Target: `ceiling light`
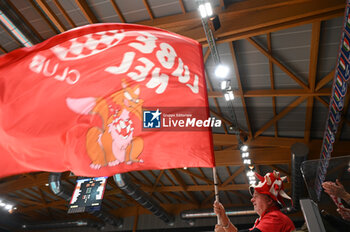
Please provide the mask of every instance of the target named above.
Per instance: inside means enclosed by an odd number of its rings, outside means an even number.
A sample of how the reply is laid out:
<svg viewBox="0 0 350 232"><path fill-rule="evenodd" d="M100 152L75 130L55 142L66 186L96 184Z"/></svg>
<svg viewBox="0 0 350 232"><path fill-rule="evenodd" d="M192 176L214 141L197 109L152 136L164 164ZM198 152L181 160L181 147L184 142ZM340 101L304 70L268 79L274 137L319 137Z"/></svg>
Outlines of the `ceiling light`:
<svg viewBox="0 0 350 232"><path fill-rule="evenodd" d="M225 100L227 101L234 100L234 96L233 91L226 91L228 92L224 94Z"/></svg>
<svg viewBox="0 0 350 232"><path fill-rule="evenodd" d="M207 3L203 4L205 5L205 9L207 14L207 16L210 16L208 17L212 16L213 13L211 5L208 1Z"/></svg>
<svg viewBox="0 0 350 232"><path fill-rule="evenodd" d="M224 78L227 77L227 76L229 72L229 68L227 66L220 64L216 67L215 71L215 75L220 78Z"/></svg>
<svg viewBox="0 0 350 232"><path fill-rule="evenodd" d="M250 170L251 171L248 171L246 175L249 177L252 176L254 176L254 172Z"/></svg>
<svg viewBox="0 0 350 232"><path fill-rule="evenodd" d="M230 81L227 81L225 80L221 82L221 89L224 90L228 88L230 84Z"/></svg>
<svg viewBox="0 0 350 232"><path fill-rule="evenodd" d="M224 96L225 100L228 101L230 100L230 97L228 93L225 93Z"/></svg>
<svg viewBox="0 0 350 232"><path fill-rule="evenodd" d="M200 4L202 5L199 5L199 10L202 18L205 18L207 16L204 4Z"/></svg>
<svg viewBox="0 0 350 232"><path fill-rule="evenodd" d="M255 185L256 184L256 180L252 181L249 181L250 186L251 185Z"/></svg>
<svg viewBox="0 0 350 232"><path fill-rule="evenodd" d="M234 95L233 91L228 91L229 96L230 100L234 100Z"/></svg>
<svg viewBox="0 0 350 232"><path fill-rule="evenodd" d="M249 152L243 152L242 154L242 158L246 158L249 157Z"/></svg>
<svg viewBox="0 0 350 232"><path fill-rule="evenodd" d="M246 145L242 145L240 148L241 151L246 152L248 150L248 146Z"/></svg>
<svg viewBox="0 0 350 232"><path fill-rule="evenodd" d="M204 18L212 16L213 13L211 5L209 2L205 2L207 3L201 4L199 6L199 10L202 18Z"/></svg>
<svg viewBox="0 0 350 232"><path fill-rule="evenodd" d="M244 159L243 162L245 164L251 164L251 159Z"/></svg>
<svg viewBox="0 0 350 232"><path fill-rule="evenodd" d="M8 203L5 207L6 210L11 210L13 206L9 204Z"/></svg>

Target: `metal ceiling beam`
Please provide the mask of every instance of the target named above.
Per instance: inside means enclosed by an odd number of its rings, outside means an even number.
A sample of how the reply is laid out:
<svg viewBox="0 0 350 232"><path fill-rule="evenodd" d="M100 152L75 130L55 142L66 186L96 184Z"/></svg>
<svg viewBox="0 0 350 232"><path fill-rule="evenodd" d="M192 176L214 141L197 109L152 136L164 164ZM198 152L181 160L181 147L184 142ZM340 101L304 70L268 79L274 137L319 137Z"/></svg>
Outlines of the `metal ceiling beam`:
<svg viewBox="0 0 350 232"><path fill-rule="evenodd" d="M341 0L328 1L326 0L289 0L285 1L275 0L267 0L263 1L257 0L249 0L232 4L228 6L223 10L218 7L214 10L219 16L221 23L221 28L214 32L218 42L225 42L232 41L279 30L318 21L320 21L344 15L345 1ZM198 11L188 13L164 17L152 20L136 22L139 24L154 26L180 34L194 39L200 42L206 43L206 38L203 30Z"/></svg>

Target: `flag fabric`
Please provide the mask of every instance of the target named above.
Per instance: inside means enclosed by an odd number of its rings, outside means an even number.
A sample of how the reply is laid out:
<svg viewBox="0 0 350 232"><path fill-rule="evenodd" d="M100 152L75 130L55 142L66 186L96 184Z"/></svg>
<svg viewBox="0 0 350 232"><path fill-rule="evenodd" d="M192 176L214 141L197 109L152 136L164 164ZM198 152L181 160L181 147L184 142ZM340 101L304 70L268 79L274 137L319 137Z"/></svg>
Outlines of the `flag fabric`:
<svg viewBox="0 0 350 232"><path fill-rule="evenodd" d="M337 75L336 82L336 84L339 88L340 90L342 88L343 82L341 77L339 76L341 75Z"/></svg>
<svg viewBox="0 0 350 232"><path fill-rule="evenodd" d="M339 61L340 66L344 71L346 67L345 64L345 63L343 59L344 58L340 58L340 63Z"/></svg>
<svg viewBox="0 0 350 232"><path fill-rule="evenodd" d="M214 161L211 128L195 131L184 130L174 131L164 131L143 130L142 125L143 118L142 111L149 106L156 107L195 107L205 109L205 115L209 117L202 50L201 45L194 40L156 28L129 24L98 24L81 27L62 33L32 47L19 49L0 57L0 176L6 176L25 172L40 171L60 172L69 170L80 176L109 176L119 173L137 170L188 167L214 167Z"/></svg>
<svg viewBox="0 0 350 232"><path fill-rule="evenodd" d="M350 49L349 41L348 41L346 37L344 37L344 40L343 45L344 49L348 52Z"/></svg>
<svg viewBox="0 0 350 232"><path fill-rule="evenodd" d="M341 101L341 97L337 90L334 91L334 95L336 102L337 102Z"/></svg>

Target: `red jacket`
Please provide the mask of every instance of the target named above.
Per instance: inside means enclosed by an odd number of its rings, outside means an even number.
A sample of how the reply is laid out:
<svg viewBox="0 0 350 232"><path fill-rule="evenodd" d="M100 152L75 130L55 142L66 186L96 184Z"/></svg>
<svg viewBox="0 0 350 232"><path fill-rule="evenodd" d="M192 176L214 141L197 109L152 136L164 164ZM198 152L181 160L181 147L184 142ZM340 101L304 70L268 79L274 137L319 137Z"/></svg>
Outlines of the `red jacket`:
<svg viewBox="0 0 350 232"><path fill-rule="evenodd" d="M284 214L280 211L278 207L271 207L262 214L256 221L253 228L250 229L250 231L257 229L262 232L290 232L296 229L292 221Z"/></svg>

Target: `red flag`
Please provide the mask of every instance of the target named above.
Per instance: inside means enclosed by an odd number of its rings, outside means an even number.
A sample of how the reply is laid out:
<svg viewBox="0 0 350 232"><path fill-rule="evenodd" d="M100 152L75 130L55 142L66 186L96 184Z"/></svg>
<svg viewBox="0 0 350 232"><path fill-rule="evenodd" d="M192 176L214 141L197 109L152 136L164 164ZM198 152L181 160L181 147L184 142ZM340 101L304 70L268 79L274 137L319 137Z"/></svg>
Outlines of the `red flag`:
<svg viewBox="0 0 350 232"><path fill-rule="evenodd" d="M97 24L74 29L51 38L44 42L29 48L22 48L0 57L0 176L5 176L32 171L49 171L60 172L69 170L80 176L108 176L118 173L135 170L176 168L181 167L214 167L213 150L210 127L190 131L191 127L202 126L192 119L183 128L172 130L164 127L160 129L147 128L162 117L171 117L161 109L172 109L168 112L176 113L178 107L192 110L190 116L199 110L203 119L209 116L201 45L198 42L163 30L144 26L125 24ZM175 127L176 118L166 121Z"/></svg>

